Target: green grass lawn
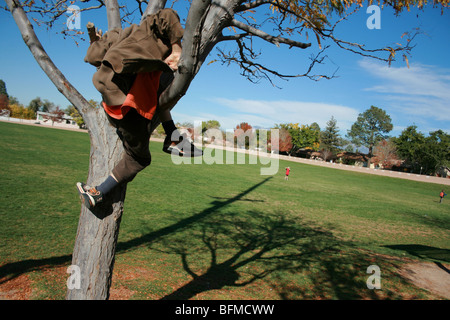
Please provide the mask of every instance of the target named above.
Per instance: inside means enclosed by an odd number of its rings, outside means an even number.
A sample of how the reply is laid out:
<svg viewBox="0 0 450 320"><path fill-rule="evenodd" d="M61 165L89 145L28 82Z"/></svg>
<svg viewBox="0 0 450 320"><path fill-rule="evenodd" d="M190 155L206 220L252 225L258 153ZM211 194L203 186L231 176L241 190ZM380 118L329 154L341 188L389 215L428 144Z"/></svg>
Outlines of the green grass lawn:
<svg viewBox="0 0 450 320"><path fill-rule="evenodd" d="M416 287L399 276L397 272L403 263L415 260L450 263L450 204L448 200L440 205L438 194L444 186L282 161L277 175L260 176L260 165L238 164L194 164L174 165L169 156L161 151L162 143L151 142L152 163L128 186L116 257L111 298L120 299L440 299L431 293ZM14 294L25 299L65 299L67 268L71 263L71 254L76 236L80 204L74 184L87 178L90 145L89 134L0 122L0 299ZM381 272L381 290L368 290L366 269L371 265L379 265ZM291 166L290 180L285 182L283 168Z"/></svg>

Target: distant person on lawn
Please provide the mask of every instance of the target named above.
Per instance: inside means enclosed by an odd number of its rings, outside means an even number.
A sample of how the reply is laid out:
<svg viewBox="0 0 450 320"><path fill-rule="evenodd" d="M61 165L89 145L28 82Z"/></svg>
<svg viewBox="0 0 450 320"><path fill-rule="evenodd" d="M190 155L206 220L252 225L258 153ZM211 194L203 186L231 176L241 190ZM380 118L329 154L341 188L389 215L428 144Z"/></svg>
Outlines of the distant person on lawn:
<svg viewBox="0 0 450 320"><path fill-rule="evenodd" d="M445 190L442 190L439 196L440 196L440 203L444 202L443 201L443 199L447 194L443 191Z"/></svg>
<svg viewBox="0 0 450 320"><path fill-rule="evenodd" d="M286 167L285 178L285 180L288 180L289 178L290 171L290 167Z"/></svg>

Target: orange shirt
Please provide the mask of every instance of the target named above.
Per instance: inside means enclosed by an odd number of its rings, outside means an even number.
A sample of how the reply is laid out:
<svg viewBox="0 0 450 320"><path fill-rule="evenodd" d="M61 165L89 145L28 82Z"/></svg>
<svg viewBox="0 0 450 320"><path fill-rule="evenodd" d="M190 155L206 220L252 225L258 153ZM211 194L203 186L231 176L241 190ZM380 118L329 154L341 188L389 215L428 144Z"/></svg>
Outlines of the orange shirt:
<svg viewBox="0 0 450 320"><path fill-rule="evenodd" d="M161 72L162 71L152 71L154 72L138 73L134 82L122 105L110 106L106 105L103 101L103 106L108 115L115 119L122 119L128 112L133 107L139 114L148 119L151 120L156 111L157 103L157 94Z"/></svg>

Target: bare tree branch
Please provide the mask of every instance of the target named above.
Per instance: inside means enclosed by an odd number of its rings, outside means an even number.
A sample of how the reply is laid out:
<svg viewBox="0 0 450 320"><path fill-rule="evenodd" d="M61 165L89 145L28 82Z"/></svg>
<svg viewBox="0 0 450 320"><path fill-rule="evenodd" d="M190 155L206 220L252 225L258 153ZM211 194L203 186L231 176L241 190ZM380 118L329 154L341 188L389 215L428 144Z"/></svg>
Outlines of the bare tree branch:
<svg viewBox="0 0 450 320"><path fill-rule="evenodd" d="M174 80L171 84L161 95L159 99L159 104L162 109L172 109L178 101L186 92L191 82L198 71L199 56L199 51L201 36L202 26L212 0L193 0L187 17L185 30L183 38L183 48L182 53L176 74Z"/></svg>
<svg viewBox="0 0 450 320"><path fill-rule="evenodd" d="M309 66L305 72L301 74L283 74L275 70L269 68L264 65L255 62L255 59L259 56L252 49L247 46L241 40L236 40L239 49L236 53L230 54L226 54L220 49L218 49L221 55L223 64L235 63L240 67L242 76L246 77L251 83L257 83L261 78L265 78L268 81L275 87L277 87L272 80L272 76L274 76L284 80L291 78L296 78L305 77L311 80L318 81L322 79L330 79L335 78L336 69L332 75L318 74L311 74L315 66L319 64L323 64L328 57L323 53L329 48L327 47L323 48L320 52L315 55L311 55L309 59L311 60Z"/></svg>
<svg viewBox="0 0 450 320"><path fill-rule="evenodd" d="M163 9L166 5L167 0L153 0L149 2L145 11L142 15L141 19L141 23L148 15L156 13L158 10Z"/></svg>
<svg viewBox="0 0 450 320"><path fill-rule="evenodd" d="M415 37L421 33L419 29L417 28L403 34L402 38L406 38L406 45L402 45L398 43L395 47L387 46L382 48L370 49L366 48L364 44L350 42L340 39L333 34L337 26L349 17L359 11L361 7L356 7L354 10L345 15L340 19L336 22L330 30L323 30L319 33L324 37L331 39L337 46L343 49L362 56L386 62L390 63L394 60L396 53L400 52L404 52L403 56L404 58L409 55L411 51L415 46L412 41L416 38ZM385 58L375 54L379 53L387 53L389 57Z"/></svg>
<svg viewBox="0 0 450 320"><path fill-rule="evenodd" d="M256 0L256 1L245 3L236 8L235 12L241 12L253 9L265 4L275 4L274 1L268 0Z"/></svg>
<svg viewBox="0 0 450 320"><path fill-rule="evenodd" d="M118 28L121 29L122 27L121 22L121 18L120 14L119 7L117 0L105 0L105 3L107 11L108 29L110 30Z"/></svg>
<svg viewBox="0 0 450 320"><path fill-rule="evenodd" d="M5 0L14 19L19 29L25 43L27 45L35 59L39 65L56 87L75 107L87 122L90 122L85 116L88 112L90 108L90 104L88 102L72 85L55 65L46 52L36 35L30 22L19 1L15 0Z"/></svg>
<svg viewBox="0 0 450 320"><path fill-rule="evenodd" d="M245 24L235 19L231 20L231 25L258 37L279 47L279 44L282 43L290 45L292 47L296 47L304 49L310 47L312 43L304 43L285 38L281 37L276 37L268 34L262 31L251 26Z"/></svg>

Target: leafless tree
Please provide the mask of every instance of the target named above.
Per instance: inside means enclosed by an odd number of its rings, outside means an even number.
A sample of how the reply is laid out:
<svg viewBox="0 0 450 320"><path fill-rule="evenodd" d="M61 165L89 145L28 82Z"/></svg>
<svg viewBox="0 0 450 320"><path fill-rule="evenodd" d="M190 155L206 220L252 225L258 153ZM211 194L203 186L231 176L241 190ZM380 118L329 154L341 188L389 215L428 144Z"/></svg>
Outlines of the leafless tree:
<svg viewBox="0 0 450 320"><path fill-rule="evenodd" d="M272 81L275 76L284 79L299 77L307 77L313 80L333 78L334 74L314 74L314 67L324 62L326 45L322 48L321 41L328 40L342 48L361 55L390 62L399 51L407 55L412 47L411 40L415 33L403 38L405 45L368 50L364 45L339 39L334 33L337 23L347 19L350 4L361 4L358 0L345 2L325 0L320 2L308 0L295 1L263 0L192 0L185 22L185 31L183 39L183 53L173 82L160 97L159 103L162 108L173 108L187 90L213 48L219 43L230 42L235 43L235 50L230 52L219 49L219 60L225 64L235 63L240 67L244 76L255 82L262 78ZM81 114L89 130L91 145L89 172L87 181L88 185L97 185L109 174L122 155L123 147L113 128L109 125L103 110L93 108L52 62L36 35L29 17L33 17L34 24L54 27L56 22L73 2L66 0L38 2L30 1L6 0L7 7L19 28L23 38L37 62L56 87ZM91 212L82 206L72 263L81 269L81 288L68 290L67 299L108 299L116 247L126 190L126 185L115 190L103 206L97 208ZM319 50L311 54L309 66L301 73L285 74L258 62L259 54L254 45L254 40L258 39L278 46L285 45L290 48L307 49L313 45L293 39L301 37L307 38L308 31L317 39ZM130 22L133 16L139 15L141 20L146 16L166 6L166 0L146 1L142 0L128 1L121 7L117 0L79 0L86 5L82 11L106 8L109 29L122 28L122 23ZM257 22L254 14L255 10L266 10L262 21ZM326 19L336 12L341 19L332 25ZM79 36L83 32L78 31L73 35L65 29L64 36ZM156 116L152 121L153 129L160 123Z"/></svg>
<svg viewBox="0 0 450 320"><path fill-rule="evenodd" d="M391 142L393 141L387 140L380 140L374 148L374 155L376 160L382 165L384 169L391 169L394 163L394 162L398 160L397 152L395 144Z"/></svg>

